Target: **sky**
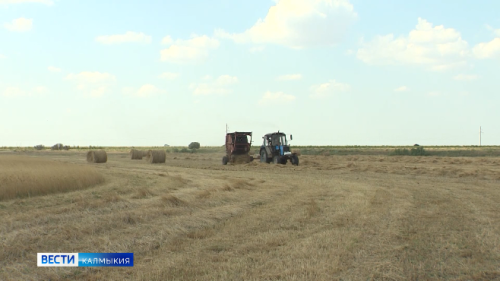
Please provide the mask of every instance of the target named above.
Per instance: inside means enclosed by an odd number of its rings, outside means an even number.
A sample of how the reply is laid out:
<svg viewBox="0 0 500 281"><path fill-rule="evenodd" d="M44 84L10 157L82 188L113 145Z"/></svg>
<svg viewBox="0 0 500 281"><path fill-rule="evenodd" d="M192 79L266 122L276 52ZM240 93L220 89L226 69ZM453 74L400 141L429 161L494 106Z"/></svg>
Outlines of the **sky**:
<svg viewBox="0 0 500 281"><path fill-rule="evenodd" d="M255 144L259 145L264 134L280 130L293 136L293 145L478 145L481 125L483 145L500 145L500 0L463 1L459 0L430 1L368 0L259 0L246 1L226 0L157 1L120 0L0 0L0 146L64 145L138 146L187 145L195 140L203 146L223 145L227 124L230 131L253 131Z"/></svg>

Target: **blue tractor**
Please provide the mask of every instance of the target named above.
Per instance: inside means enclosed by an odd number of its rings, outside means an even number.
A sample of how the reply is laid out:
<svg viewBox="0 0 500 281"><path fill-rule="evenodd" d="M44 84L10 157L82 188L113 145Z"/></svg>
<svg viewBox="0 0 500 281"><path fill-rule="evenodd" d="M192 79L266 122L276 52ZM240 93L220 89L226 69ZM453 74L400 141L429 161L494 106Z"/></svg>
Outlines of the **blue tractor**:
<svg viewBox="0 0 500 281"><path fill-rule="evenodd" d="M299 159L297 154L291 152L290 147L288 143L286 134L278 131L279 132L266 134L263 138L263 143L260 149L260 162L265 163L286 164L289 160L292 165L299 165ZM292 135L290 135L290 140L292 140Z"/></svg>

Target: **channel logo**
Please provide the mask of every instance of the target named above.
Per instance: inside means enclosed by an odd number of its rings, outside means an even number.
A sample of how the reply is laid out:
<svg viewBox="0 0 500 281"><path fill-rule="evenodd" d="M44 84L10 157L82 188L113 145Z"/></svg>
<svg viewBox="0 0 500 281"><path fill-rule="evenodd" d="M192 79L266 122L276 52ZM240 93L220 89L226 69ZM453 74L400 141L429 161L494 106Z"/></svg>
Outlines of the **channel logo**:
<svg viewBox="0 0 500 281"><path fill-rule="evenodd" d="M40 267L78 267L78 253L37 253L37 266Z"/></svg>
<svg viewBox="0 0 500 281"><path fill-rule="evenodd" d="M37 253L37 266L40 267L133 267L134 260L133 253Z"/></svg>

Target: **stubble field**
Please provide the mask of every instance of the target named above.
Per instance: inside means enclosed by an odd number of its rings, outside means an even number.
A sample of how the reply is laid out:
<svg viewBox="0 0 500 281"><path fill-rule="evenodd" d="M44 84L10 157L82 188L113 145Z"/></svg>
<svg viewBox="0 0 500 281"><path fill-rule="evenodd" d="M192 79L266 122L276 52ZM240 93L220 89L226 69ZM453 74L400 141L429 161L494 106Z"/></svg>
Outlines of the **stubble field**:
<svg viewBox="0 0 500 281"><path fill-rule="evenodd" d="M47 180L58 186L59 174L68 175L71 166L91 178L102 176L104 180L91 186L82 185L66 192L57 189L45 195L0 199L0 280L312 280L500 280L500 157L462 157L359 155L306 155L300 157L300 166L264 164L253 162L248 164L221 166L222 152L190 154L168 152L165 164L148 164L140 160L131 160L126 150L108 152L108 162L104 164L86 164L84 151L55 151L0 152L0 189L5 189L14 172L1 164L16 158L34 161L49 161L43 167L66 167L41 172ZM134 252L135 263L133 268L36 268L36 252ZM37 179L27 178L34 184L26 186L36 186Z"/></svg>

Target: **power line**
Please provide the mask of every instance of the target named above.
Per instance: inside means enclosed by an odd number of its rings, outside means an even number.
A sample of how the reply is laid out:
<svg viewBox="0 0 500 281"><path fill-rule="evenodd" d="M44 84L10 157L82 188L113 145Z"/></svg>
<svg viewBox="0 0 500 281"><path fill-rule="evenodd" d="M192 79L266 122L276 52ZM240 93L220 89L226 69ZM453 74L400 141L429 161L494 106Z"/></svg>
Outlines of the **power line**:
<svg viewBox="0 0 500 281"><path fill-rule="evenodd" d="M479 146L483 145L482 144L482 135L483 133L480 125L479 136Z"/></svg>

